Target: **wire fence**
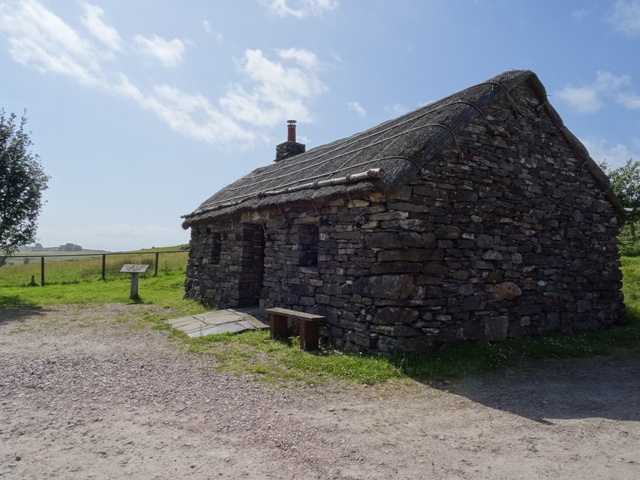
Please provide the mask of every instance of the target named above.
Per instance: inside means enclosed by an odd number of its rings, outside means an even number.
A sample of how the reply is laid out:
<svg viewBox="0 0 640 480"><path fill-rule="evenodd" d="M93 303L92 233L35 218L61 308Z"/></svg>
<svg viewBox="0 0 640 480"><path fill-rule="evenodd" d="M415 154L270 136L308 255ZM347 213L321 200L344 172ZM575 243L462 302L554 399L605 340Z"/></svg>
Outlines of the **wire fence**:
<svg viewBox="0 0 640 480"><path fill-rule="evenodd" d="M8 256L0 268L0 287L13 286L59 284L70 284L96 280L107 281L111 279L122 278L121 268L126 264L136 264L149 265L144 276L154 276L174 274L178 272L185 272L188 259L188 251L182 250L166 250L168 251L142 252L95 253L55 253Z"/></svg>

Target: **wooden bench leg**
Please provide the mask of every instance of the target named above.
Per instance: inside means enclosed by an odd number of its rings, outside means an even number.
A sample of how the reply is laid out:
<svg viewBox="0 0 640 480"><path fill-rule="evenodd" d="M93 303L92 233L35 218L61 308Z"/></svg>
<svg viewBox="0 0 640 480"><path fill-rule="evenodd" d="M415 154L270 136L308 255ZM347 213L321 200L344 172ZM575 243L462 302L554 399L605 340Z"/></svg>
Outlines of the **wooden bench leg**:
<svg viewBox="0 0 640 480"><path fill-rule="evenodd" d="M319 345L319 332L320 328L319 322L315 321L306 321L301 319L299 322L300 346L301 350L317 350Z"/></svg>
<svg viewBox="0 0 640 480"><path fill-rule="evenodd" d="M270 326L271 338L278 339L288 338L288 317L272 313L270 315Z"/></svg>

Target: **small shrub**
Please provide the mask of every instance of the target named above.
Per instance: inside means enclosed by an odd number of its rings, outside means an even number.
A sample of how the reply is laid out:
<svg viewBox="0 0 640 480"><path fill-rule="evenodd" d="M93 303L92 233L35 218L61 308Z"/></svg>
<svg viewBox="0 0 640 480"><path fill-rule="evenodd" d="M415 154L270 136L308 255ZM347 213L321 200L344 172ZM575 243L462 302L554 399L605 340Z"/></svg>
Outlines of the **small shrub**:
<svg viewBox="0 0 640 480"><path fill-rule="evenodd" d="M624 241L619 244L619 251L622 256L631 257L636 257L640 256L640 241Z"/></svg>

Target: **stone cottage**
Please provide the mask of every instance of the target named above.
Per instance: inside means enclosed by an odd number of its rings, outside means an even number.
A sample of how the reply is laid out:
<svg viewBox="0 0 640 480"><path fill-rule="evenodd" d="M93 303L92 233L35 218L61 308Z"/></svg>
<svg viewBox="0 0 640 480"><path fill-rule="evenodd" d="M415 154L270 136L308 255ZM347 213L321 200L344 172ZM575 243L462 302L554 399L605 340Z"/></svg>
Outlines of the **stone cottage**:
<svg viewBox="0 0 640 480"><path fill-rule="evenodd" d="M277 306L324 315L323 340L341 349L374 353L396 351L427 352L439 345L466 340L497 341L555 331L569 332L605 328L622 321L623 300L616 235L624 212L605 175L550 105L543 85L531 71L510 71L363 132L307 151L295 138L295 124L290 122L288 140L276 148L276 162L258 169L213 195L184 218L183 228L192 228L185 296L221 308L261 305L262 309Z"/></svg>

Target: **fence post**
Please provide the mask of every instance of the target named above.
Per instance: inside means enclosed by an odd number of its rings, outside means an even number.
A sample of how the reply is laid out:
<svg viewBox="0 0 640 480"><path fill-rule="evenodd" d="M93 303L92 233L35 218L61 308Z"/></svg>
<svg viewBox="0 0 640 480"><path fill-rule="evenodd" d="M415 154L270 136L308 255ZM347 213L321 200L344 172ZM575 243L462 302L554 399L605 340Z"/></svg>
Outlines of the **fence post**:
<svg viewBox="0 0 640 480"><path fill-rule="evenodd" d="M41 258L41 286L45 286L45 258L43 255Z"/></svg>
<svg viewBox="0 0 640 480"><path fill-rule="evenodd" d="M154 276L156 276L157 278L158 272L159 253L159 252L155 252L155 259Z"/></svg>
<svg viewBox="0 0 640 480"><path fill-rule="evenodd" d="M102 265L101 276L103 281L106 281L106 254L103 254L102 257Z"/></svg>

